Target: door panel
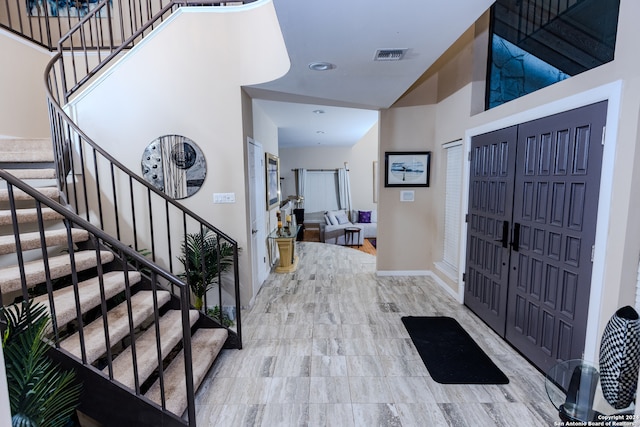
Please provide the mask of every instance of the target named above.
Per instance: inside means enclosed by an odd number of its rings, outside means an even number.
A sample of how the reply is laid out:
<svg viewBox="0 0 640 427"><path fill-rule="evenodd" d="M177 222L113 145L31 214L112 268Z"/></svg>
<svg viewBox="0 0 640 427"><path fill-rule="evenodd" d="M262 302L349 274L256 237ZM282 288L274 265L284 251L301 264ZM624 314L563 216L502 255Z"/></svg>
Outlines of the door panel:
<svg viewBox="0 0 640 427"><path fill-rule="evenodd" d="M591 255L595 237L596 218L603 148L602 138L606 115L606 101L589 106L523 124L518 127L517 160L513 212L514 238L519 244L513 246L512 261L509 278L508 312L506 327L506 338L538 367L545 370L561 360L581 357L584 348L592 267Z"/></svg>
<svg viewBox="0 0 640 427"><path fill-rule="evenodd" d="M512 214L514 171L516 154L517 126L481 135L472 138L468 225L465 298L465 304L491 327L503 336L505 326L506 314L509 256L509 233Z"/></svg>

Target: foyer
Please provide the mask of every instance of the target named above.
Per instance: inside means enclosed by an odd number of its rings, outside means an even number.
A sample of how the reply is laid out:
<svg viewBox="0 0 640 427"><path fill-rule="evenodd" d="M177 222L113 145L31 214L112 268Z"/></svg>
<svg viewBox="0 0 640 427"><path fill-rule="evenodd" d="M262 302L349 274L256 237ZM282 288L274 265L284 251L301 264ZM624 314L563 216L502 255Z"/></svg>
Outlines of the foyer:
<svg viewBox="0 0 640 427"><path fill-rule="evenodd" d="M243 315L244 350L223 350L204 382L196 401L198 425L217 426L365 426L535 426L552 425L557 416L547 398L542 375L466 308L452 299L429 277L378 277L375 273L375 257L354 249L314 242L299 242L297 247L300 260L297 272L289 274L271 274L262 288L253 307ZM404 315L425 316L441 315L455 317L510 379L508 385L442 385L433 381L423 364L400 320Z"/></svg>

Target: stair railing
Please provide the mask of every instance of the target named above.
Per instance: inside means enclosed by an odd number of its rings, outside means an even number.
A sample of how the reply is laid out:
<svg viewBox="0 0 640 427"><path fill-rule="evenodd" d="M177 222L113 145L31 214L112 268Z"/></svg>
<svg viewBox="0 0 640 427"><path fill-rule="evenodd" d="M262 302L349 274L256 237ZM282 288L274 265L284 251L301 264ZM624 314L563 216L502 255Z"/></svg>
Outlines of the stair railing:
<svg viewBox="0 0 640 427"><path fill-rule="evenodd" d="M7 172L0 169L0 179L6 181L20 275L21 291L22 299L27 300L32 297L34 282L40 282L30 277L32 273L24 262L20 235L23 230L17 218L18 214L15 197L16 189L25 192L35 200L35 208L37 216L37 231L40 237L42 263L44 267L46 290L52 322L51 340L56 349L76 359L87 368L101 375L106 375L93 366L87 355L84 333L83 312L80 301L79 286L81 279L80 268L76 262L77 245L74 241L71 230L76 228L88 231L95 257L101 297L99 308L104 324L106 363L108 367L108 378L113 382L112 355L110 348L107 300L103 276L106 271L103 266L105 250L114 253L119 264L125 278L125 293L128 299L127 314L132 319L132 308L130 302L132 284L129 281L129 273L138 270L146 271L153 297L153 317L156 327L156 346L158 361L158 374L161 390L161 405L165 416L179 423L183 422L180 417L170 413L166 409L163 360L160 344L160 336L157 327L160 316L157 291L167 289L167 283L180 298L182 338L184 350L188 423L191 427L196 425L195 406L195 395L192 364L191 343L191 324L189 318L189 286L177 276L149 260L128 246L74 213L66 207L43 195L36 190ZM67 238L59 253L68 254L71 271L70 280L74 295L76 318L81 356L72 355L61 347L61 338L65 333L58 326L56 319L56 304L53 297L55 276L49 262L52 256L47 249L46 238L45 209L49 219L52 211L58 214L65 226ZM135 351L136 331L133 322L129 321L129 334L134 361L136 360ZM141 395L140 384L135 363L132 369L136 378L134 394ZM2 295L8 284L3 282L0 294L0 304L5 305L10 301L3 301Z"/></svg>
<svg viewBox="0 0 640 427"><path fill-rule="evenodd" d="M103 0L81 19L58 43L58 52L49 63L45 71L45 81L58 183L66 201L83 217L118 239L128 244L136 251L149 251L154 261L175 275L182 271L176 261L186 241L187 234L202 233L207 230L213 232L218 243L217 250L226 243L233 247L233 261L232 272L224 273L218 268L216 303L210 303L205 295L204 308L218 306L219 321L230 312L235 318L236 328L229 334L237 338L236 347L242 346L238 260L238 243L204 219L152 186L88 137L66 113L63 107L82 85L86 83L124 50L134 46L177 8L183 6L238 5L256 1L250 0L227 2L204 0L175 0L154 10L150 2L130 1L126 7L119 2L118 10L129 9L128 19L123 21L121 11L117 19L102 19L111 15L110 0ZM224 298L230 295L234 305L223 307ZM110 21L117 21L119 25L111 26Z"/></svg>
<svg viewBox="0 0 640 427"><path fill-rule="evenodd" d="M76 213L136 251L149 253L152 260L176 276L184 273L183 263L177 262L187 244L187 235L197 233L202 234L213 233L216 241L217 263L221 263L220 249L222 245L232 247L232 266L228 269L217 267L216 294L210 292L204 295L203 310L217 306L218 322L224 326L223 317L230 312L235 319L235 328L229 332L236 339L235 346L242 349L242 336L238 242L189 209L152 186L140 176L134 173L85 135L56 103L49 101L49 108L55 164L58 182L65 203L71 206ZM232 300L230 305L225 305L225 298ZM210 301L210 296L215 296L214 301ZM203 264L201 274L205 275Z"/></svg>
<svg viewBox="0 0 640 427"><path fill-rule="evenodd" d="M558 17L585 0L519 0L519 7L520 10L519 15L518 41L522 41L535 33Z"/></svg>

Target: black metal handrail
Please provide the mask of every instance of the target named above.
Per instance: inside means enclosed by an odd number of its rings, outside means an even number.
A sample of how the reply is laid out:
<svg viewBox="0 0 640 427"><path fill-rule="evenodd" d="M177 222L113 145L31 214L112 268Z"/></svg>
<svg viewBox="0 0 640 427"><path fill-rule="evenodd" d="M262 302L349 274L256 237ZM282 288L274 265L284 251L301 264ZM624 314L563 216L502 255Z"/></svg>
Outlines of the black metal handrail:
<svg viewBox="0 0 640 427"><path fill-rule="evenodd" d="M586 0L523 0L518 3L520 8L518 25L518 41L524 40L569 10Z"/></svg>
<svg viewBox="0 0 640 427"><path fill-rule="evenodd" d="M160 314L157 296L158 290L166 290L168 283L180 299L181 321L185 363L186 392L188 404L187 409L189 424L195 426L195 394L194 390L191 348L191 324L189 318L189 286L178 277L149 260L128 246L74 213L69 209L49 198L7 172L0 169L0 179L6 181L18 262L21 279L21 291L23 300L27 300L32 297L32 292L29 288L21 244L21 225L17 217L18 210L15 195L16 188L26 193L34 199L37 213L37 231L40 235L41 253L45 274L45 282L52 322L52 336L53 345L62 352L60 335L63 335L56 321L56 305L53 295L54 288L49 261L51 257L46 244L46 228L43 213L44 209L50 209L59 215L66 229L66 241L61 252L68 253L71 272L70 284L73 288L77 326L81 353L80 363L95 371L87 357L84 335L83 315L79 295L79 269L76 263L77 246L73 239L71 229L78 228L87 231L95 257L101 297L99 312L103 317L108 371L108 378L113 381L112 361L113 357L110 349L107 301L103 279L102 252L111 251L120 262L125 280L125 293L127 297L127 314L132 319L132 308L130 302L132 285L129 281L129 273L136 269L146 271L153 296L153 319L157 326ZM156 329L156 336L158 356L158 374L162 391L161 408L166 411L163 377L163 358L159 345L160 335ZM135 343L136 339L135 326L129 321L129 334L134 362L133 370L136 384L135 394L141 395L135 358ZM0 292L0 305L5 303ZM70 357L77 357L66 352Z"/></svg>
<svg viewBox="0 0 640 427"><path fill-rule="evenodd" d="M163 6L146 22L137 25L131 24L132 34L125 33L120 24L120 35L126 42L114 48L113 38L109 43L96 43L105 39L97 35L115 33L107 20L108 30L102 30L101 14L109 14L109 0L103 0L75 26L59 43L58 52L46 66L45 79L58 183L66 201L74 207L77 213L86 219L100 224L100 228L131 245L136 250L150 250L154 261L159 263L173 273L177 274L174 260L180 248L180 238L172 237L211 229L219 243L224 241L233 247L233 271L231 279L224 277L219 270L217 304L219 309L218 313L222 316L223 289L233 296L235 304L237 343L241 349L240 299L237 242L204 219L158 190L125 166L88 137L65 112L62 107L73 93L127 47L132 46L147 35L149 30L163 20L178 7L187 5L194 6L250 3L256 0L225 2L201 0L196 2L181 0L173 1ZM98 54L93 69L89 67L89 46L109 46L110 53L103 57ZM76 56L85 59L81 67L75 60ZM162 230L162 239L157 239L158 230ZM153 12L149 9L145 9L148 17ZM129 10L138 10L129 3ZM209 306L205 296L204 307ZM121 14L117 22L122 23ZM113 209L106 209L109 203ZM68 51L75 53L69 56Z"/></svg>

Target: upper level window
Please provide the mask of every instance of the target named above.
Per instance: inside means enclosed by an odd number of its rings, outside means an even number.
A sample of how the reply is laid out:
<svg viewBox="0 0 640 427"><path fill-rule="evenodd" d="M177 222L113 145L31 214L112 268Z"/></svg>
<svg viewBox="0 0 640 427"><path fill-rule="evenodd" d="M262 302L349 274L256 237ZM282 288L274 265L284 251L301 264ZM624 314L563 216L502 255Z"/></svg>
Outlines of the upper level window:
<svg viewBox="0 0 640 427"><path fill-rule="evenodd" d="M613 60L614 56L620 0L497 0L492 9L490 47L486 107L491 108L555 83Z"/></svg>

